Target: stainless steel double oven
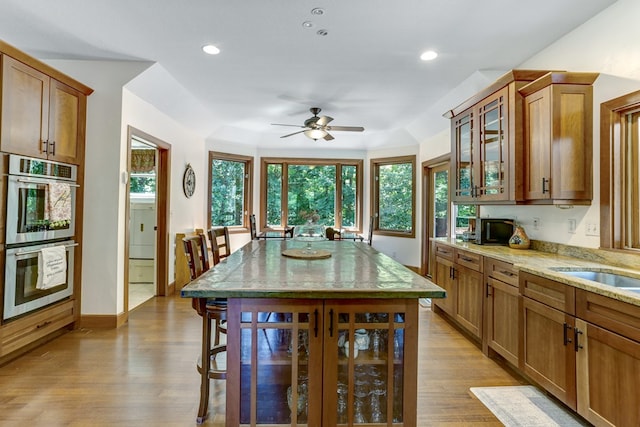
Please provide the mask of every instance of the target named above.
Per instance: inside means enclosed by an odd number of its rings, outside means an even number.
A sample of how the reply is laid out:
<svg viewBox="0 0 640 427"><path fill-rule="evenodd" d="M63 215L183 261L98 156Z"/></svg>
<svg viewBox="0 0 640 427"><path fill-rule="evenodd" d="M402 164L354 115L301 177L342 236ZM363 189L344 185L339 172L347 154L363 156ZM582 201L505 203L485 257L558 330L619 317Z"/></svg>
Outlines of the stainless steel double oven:
<svg viewBox="0 0 640 427"><path fill-rule="evenodd" d="M73 292L74 256L77 245L74 240L77 180L77 166L57 162L9 154L8 166L6 205L5 268L3 321L7 321L72 296ZM44 266L42 259L44 251L56 247L63 247L66 258L66 281L47 287L41 286Z"/></svg>

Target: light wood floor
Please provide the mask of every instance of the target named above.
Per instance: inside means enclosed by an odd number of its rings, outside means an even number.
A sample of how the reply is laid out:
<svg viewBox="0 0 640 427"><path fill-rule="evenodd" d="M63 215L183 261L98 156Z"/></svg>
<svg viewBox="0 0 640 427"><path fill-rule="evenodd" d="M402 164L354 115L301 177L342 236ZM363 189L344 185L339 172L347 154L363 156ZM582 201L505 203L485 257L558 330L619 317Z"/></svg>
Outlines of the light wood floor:
<svg viewBox="0 0 640 427"><path fill-rule="evenodd" d="M160 297L146 302L131 313L128 324L116 330L94 330L80 329L68 333L0 368L0 426L194 426L198 402L199 380L195 365L200 339L200 319L191 307L190 301L176 297ZM522 380L513 376L490 359L446 322L428 309L421 308L418 392L418 426L501 426L498 420L476 399L470 395L469 386L518 385ZM213 380L210 414L205 426L224 426L224 382Z"/></svg>

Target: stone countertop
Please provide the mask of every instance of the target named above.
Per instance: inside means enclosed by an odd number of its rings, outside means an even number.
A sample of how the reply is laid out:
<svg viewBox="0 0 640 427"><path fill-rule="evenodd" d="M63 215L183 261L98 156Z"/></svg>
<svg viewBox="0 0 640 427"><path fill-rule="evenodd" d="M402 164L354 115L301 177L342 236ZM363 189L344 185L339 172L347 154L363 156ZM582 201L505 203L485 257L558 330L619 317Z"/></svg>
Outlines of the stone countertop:
<svg viewBox="0 0 640 427"><path fill-rule="evenodd" d="M588 280L567 275L553 269L573 270L594 269L602 272L619 274L640 279L640 262L636 264L621 265L615 261L607 262L608 257L617 257L615 252L607 253L607 251L589 250L584 251L576 247L567 247L571 250L564 250L563 254L530 249L526 250L512 249L507 246L482 245L446 238L437 238L431 240L477 254L513 264L518 270L534 274L578 288L638 306L640 306L640 293L626 290ZM540 245L543 250L544 245Z"/></svg>
<svg viewBox="0 0 640 427"><path fill-rule="evenodd" d="M282 252L287 249L304 248L306 243L293 240L271 240L251 241L205 273L182 288L180 296L191 298L293 298L320 299L350 299L433 298L442 298L446 296L445 291L426 278L417 274L391 258L379 252L365 243L345 241L324 241L312 243L312 248L327 250L332 256L324 259L299 259L283 256Z"/></svg>

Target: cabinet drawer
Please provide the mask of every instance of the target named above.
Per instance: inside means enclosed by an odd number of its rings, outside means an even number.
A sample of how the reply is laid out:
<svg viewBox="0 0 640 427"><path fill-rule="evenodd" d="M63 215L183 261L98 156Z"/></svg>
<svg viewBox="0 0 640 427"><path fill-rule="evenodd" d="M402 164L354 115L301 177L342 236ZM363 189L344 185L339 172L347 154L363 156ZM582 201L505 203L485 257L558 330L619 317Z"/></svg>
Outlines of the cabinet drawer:
<svg viewBox="0 0 640 427"><path fill-rule="evenodd" d="M483 272L483 257L477 254L465 251L460 250L456 250L455 255L455 262L458 264L479 272Z"/></svg>
<svg viewBox="0 0 640 427"><path fill-rule="evenodd" d="M11 322L4 325L0 328L0 356L4 356L25 346L49 334L70 324L74 321L74 301L70 300L63 303L38 312L34 314Z"/></svg>
<svg viewBox="0 0 640 427"><path fill-rule="evenodd" d="M577 317L621 335L634 340L640 343L640 307L580 289L576 289L576 309Z"/></svg>
<svg viewBox="0 0 640 427"><path fill-rule="evenodd" d="M435 246L435 250L434 251L436 256L450 260L454 261L454 256L455 250L453 247L446 245L437 243L433 246Z"/></svg>
<svg viewBox="0 0 640 427"><path fill-rule="evenodd" d="M518 270L510 263L505 262L489 258L485 258L485 272L488 276L513 286L518 287Z"/></svg>
<svg viewBox="0 0 640 427"><path fill-rule="evenodd" d="M532 274L525 272L520 272L519 277L520 291L522 295L569 314L575 315L575 288L553 280L548 279Z"/></svg>

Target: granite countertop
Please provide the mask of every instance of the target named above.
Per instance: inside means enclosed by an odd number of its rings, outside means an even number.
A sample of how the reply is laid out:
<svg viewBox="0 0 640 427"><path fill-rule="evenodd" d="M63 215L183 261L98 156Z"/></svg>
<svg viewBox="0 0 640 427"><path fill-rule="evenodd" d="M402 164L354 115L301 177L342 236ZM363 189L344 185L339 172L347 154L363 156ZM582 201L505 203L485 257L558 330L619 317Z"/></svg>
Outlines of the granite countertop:
<svg viewBox="0 0 640 427"><path fill-rule="evenodd" d="M626 257L617 252L614 252L544 243L533 245L534 249L521 250L517 249L512 249L507 246L482 245L446 238L437 238L432 240L474 253L513 264L518 270L534 274L578 288L638 306L640 306L640 293L622 289L592 281L567 275L554 269L570 270L595 269L602 272L619 274L640 279L640 258Z"/></svg>
<svg viewBox="0 0 640 427"><path fill-rule="evenodd" d="M426 278L417 274L391 258L379 252L365 243L345 241L324 241L312 243L312 248L328 251L331 256L323 259L298 259L281 255L284 250L305 248L306 243L293 240L269 240L251 241L205 273L182 288L180 296L191 298L286 298L333 299L376 298L380 299L403 298L442 298L446 296L445 291Z"/></svg>

